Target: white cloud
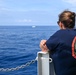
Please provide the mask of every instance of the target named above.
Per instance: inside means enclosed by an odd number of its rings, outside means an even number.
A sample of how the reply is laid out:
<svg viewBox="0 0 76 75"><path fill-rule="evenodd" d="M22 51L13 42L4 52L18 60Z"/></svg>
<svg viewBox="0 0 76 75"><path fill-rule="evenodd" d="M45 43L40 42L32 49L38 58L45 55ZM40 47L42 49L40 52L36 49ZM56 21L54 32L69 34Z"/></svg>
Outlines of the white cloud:
<svg viewBox="0 0 76 75"><path fill-rule="evenodd" d="M69 3L73 5L76 5L76 0L61 0L68 3Z"/></svg>
<svg viewBox="0 0 76 75"><path fill-rule="evenodd" d="M7 13L11 10L10 9L2 7L0 7L0 15L3 14L9 14Z"/></svg>
<svg viewBox="0 0 76 75"><path fill-rule="evenodd" d="M34 22L30 19L24 19L22 20L16 20L16 22L20 22L25 23L23 22L27 23Z"/></svg>
<svg viewBox="0 0 76 75"><path fill-rule="evenodd" d="M5 8L1 7L3 8L0 8L0 10L5 11L9 11L9 9Z"/></svg>

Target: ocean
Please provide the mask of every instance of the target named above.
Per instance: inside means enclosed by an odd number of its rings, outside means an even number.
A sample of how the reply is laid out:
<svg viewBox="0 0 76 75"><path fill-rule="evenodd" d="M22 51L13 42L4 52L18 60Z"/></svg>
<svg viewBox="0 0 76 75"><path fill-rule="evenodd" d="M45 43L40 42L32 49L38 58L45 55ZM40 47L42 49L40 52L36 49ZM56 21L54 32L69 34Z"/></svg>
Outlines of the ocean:
<svg viewBox="0 0 76 75"><path fill-rule="evenodd" d="M58 26L39 26L33 27L35 26L31 27L33 26L0 26L0 68L13 68L18 66L23 65L32 60L36 58L37 56L37 52L41 51L39 46L40 40L45 39L47 40L50 36L56 32L59 28ZM25 68L13 71L3 72L1 70L0 75L37 75L37 60L35 63L31 64L30 65L25 67Z"/></svg>

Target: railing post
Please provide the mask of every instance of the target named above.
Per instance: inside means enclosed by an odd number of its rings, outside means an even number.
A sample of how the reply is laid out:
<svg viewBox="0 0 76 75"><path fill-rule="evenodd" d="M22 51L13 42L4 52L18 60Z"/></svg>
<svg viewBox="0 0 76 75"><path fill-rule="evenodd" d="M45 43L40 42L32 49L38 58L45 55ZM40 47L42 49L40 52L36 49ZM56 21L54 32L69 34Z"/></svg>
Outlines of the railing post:
<svg viewBox="0 0 76 75"><path fill-rule="evenodd" d="M55 75L53 63L51 57L49 60L49 53L48 52L44 52L40 51L39 53L38 51L38 75Z"/></svg>

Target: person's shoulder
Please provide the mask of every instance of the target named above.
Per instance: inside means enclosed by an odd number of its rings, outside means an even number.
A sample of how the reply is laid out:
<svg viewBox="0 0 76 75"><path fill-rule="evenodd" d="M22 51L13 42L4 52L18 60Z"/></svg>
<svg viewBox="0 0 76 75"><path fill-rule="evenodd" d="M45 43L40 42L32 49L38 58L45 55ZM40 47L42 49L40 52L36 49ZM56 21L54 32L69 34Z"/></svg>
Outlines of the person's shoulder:
<svg viewBox="0 0 76 75"><path fill-rule="evenodd" d="M57 31L56 30L55 34L59 34L63 32L65 32L65 30L61 29Z"/></svg>
<svg viewBox="0 0 76 75"><path fill-rule="evenodd" d="M56 32L57 33L64 33L69 31L69 29L61 29Z"/></svg>
<svg viewBox="0 0 76 75"><path fill-rule="evenodd" d="M76 29L74 29L72 30L76 32Z"/></svg>
<svg viewBox="0 0 76 75"><path fill-rule="evenodd" d="M55 34L59 35L57 34L61 35L60 34L62 35L65 34L69 34L70 32L74 33L75 32L76 34L76 29L62 29L58 30Z"/></svg>
<svg viewBox="0 0 76 75"><path fill-rule="evenodd" d="M53 36L60 36L67 33L67 30L61 29L57 31L56 31Z"/></svg>

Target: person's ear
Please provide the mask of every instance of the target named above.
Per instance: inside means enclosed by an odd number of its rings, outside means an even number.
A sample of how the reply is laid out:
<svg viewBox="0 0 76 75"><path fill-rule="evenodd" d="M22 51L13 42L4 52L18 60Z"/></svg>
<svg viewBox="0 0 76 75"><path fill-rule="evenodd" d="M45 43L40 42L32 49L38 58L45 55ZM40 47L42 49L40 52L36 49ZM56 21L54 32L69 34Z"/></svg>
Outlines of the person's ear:
<svg viewBox="0 0 76 75"><path fill-rule="evenodd" d="M59 23L60 29L64 29L64 26L62 22Z"/></svg>

